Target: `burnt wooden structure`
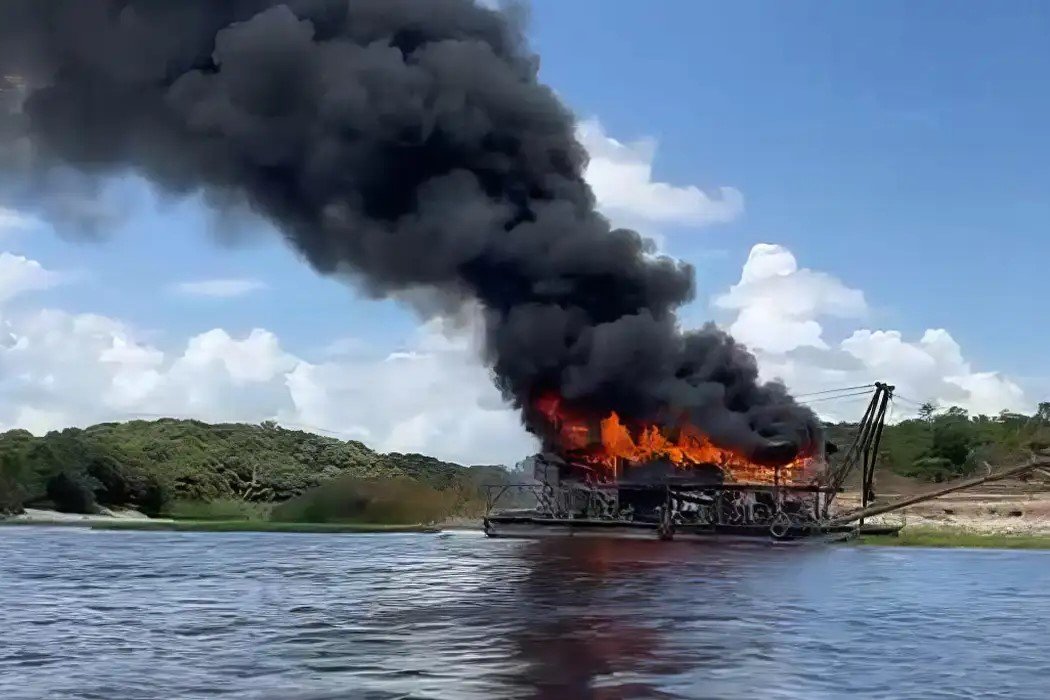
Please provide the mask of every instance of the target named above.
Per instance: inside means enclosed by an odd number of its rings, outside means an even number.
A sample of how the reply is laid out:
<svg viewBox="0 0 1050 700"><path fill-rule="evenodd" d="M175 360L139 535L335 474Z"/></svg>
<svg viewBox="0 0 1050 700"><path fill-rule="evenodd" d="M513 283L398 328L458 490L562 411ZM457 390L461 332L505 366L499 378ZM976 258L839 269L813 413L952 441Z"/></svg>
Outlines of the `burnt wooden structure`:
<svg viewBox="0 0 1050 700"><path fill-rule="evenodd" d="M723 480L725 473L715 465L697 465L688 469L668 470L661 465L643 465L643 469L624 471L618 481L597 481L590 477L579 479L579 471L556 455L542 454L531 458L535 483L490 487L489 509L484 521L485 533L493 537L602 536L649 539L770 539L778 541L837 540L860 534L893 534L900 527L868 525L865 520L975 486L1032 472L1050 473L1050 450L1032 454L1029 461L997 470L985 463L986 474L942 486L922 494L884 503L875 503L874 477L886 413L895 387L877 382L854 441L842 457L807 483L783 483L777 470L772 484L735 483ZM861 507L848 511L834 512L832 506L846 479L855 470L860 470ZM497 509L509 494L525 495L530 507Z"/></svg>
<svg viewBox="0 0 1050 700"><path fill-rule="evenodd" d="M887 410L893 396L894 386L877 382L854 441L836 461L806 483L785 483L776 469L771 484L737 483L725 480L727 472L712 464L670 469L660 463L617 469L617 480L596 480L594 469L578 467L551 453L530 457L534 483L490 486L488 511L484 521L485 533L493 537L594 536L640 539L733 539L791 541L823 541L845 539L858 534L894 534L900 527L869 525L864 520L975 486L1035 471L1050 474L1050 450L1035 454L1027 462L997 470L986 464L986 474L942 486L925 493L885 503L875 503L875 471ZM856 470L860 470L861 506L852 510L835 512L832 506L846 480ZM509 503L519 508L498 508Z"/></svg>
<svg viewBox="0 0 1050 700"><path fill-rule="evenodd" d="M779 468L773 468L772 484L727 482L730 471L713 464L697 464L685 468L659 463L623 466L614 481L595 478L595 470L570 463L557 454L544 453L528 459L536 482L491 487L488 513L484 521L485 532L491 537L604 536L651 539L771 539L779 541L842 539L857 532L853 521L839 522L832 517L832 505L847 476L859 467L864 491L863 506L867 506L873 496L875 469L882 429L894 387L877 383L854 442L836 464L813 475L805 483L785 482ZM509 502L528 503L529 507L496 509ZM895 531L891 528L866 528L866 531Z"/></svg>

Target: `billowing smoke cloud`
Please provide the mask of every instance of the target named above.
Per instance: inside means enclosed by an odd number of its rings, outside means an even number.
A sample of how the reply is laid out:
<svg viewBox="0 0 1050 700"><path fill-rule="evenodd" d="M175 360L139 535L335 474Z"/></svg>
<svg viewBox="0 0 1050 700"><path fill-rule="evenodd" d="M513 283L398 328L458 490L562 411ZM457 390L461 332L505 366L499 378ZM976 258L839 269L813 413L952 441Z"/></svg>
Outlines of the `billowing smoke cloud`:
<svg viewBox="0 0 1050 700"><path fill-rule="evenodd" d="M633 231L613 228L595 209L595 201L582 176L587 156L574 137L574 117L537 78L537 59L528 53L520 27L504 15L466 0L178 0L5 0L0 6L0 73L7 77L7 111L0 132L8 175L47 189L57 171L95 177L134 170L172 194L204 191L216 201L242 203L275 222L293 246L320 272L347 276L376 297L430 289L429 305L479 303L486 313L487 359L504 394L522 408L528 427L539 430L527 407L538 392L556 391L569 400L597 411L616 410L628 419L669 420L684 413L722 444L766 456L772 440L804 448L818 435L816 419L775 384L759 384L754 357L714 326L683 334L674 312L695 293L692 267L652 253L652 246Z"/></svg>

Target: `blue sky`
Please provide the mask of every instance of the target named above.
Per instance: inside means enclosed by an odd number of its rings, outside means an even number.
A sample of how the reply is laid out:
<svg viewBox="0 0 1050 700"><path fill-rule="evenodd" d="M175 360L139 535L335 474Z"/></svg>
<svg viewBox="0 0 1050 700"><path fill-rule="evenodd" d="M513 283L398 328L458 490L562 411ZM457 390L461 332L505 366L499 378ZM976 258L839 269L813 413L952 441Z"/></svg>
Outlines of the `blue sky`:
<svg viewBox="0 0 1050 700"><path fill-rule="evenodd" d="M309 353L323 347L342 334L364 335L383 345L395 344L416 325L395 303L363 300L342 282L317 275L284 244L275 229L262 220L239 221L231 228L198 197L178 201L158 196L144 181L130 177L108 184L104 198L115 203L121 216L103 238L88 240L76 235L58 235L46 225L34 235L21 236L6 248L45 262L49 268L72 272L77 283L60 285L45 292L50 301L71 312L103 312L132 322L161 341L177 342L187 335L219 326L238 334L262 325L280 334L294 350ZM251 279L265 283L265 289L236 298L197 297L178 294L170 288L182 282L214 279Z"/></svg>
<svg viewBox="0 0 1050 700"><path fill-rule="evenodd" d="M704 246L728 250L732 261L742 260L753 241L771 239L789 246L809 266L830 271L867 292L883 322L914 332L929 326L947 326L976 361L1016 373L1039 373L1050 341L1050 324L1034 322L1046 316L1045 262L1050 255L1050 130L1050 94L1045 87L1050 68L1050 6L1034 2L728 3L677 1L657 3L541 0L533 6L533 32L544 75L581 115L599 115L611 134L656 136L663 145L656 166L660 180L733 185L747 196L747 213L732 225L669 238L671 251L687 259ZM704 268L703 289L720 289L738 274L736 263Z"/></svg>
<svg viewBox="0 0 1050 700"><path fill-rule="evenodd" d="M581 119L599 119L603 133L644 161L635 140L655 139L652 181L710 192L728 186L741 193L746 204L728 222L699 224L688 216L640 217L642 230L657 236L664 251L697 264L700 299L683 314L690 323L711 317L745 336L768 371L801 391L832 386L845 359L850 377L900 372L910 393L947 403L969 401L981 410L1031 403L1049 393L1046 261L1050 255L1050 133L1045 127L1050 111L1050 5L1032 2L826 3L534 0L529 32L543 75ZM122 215L99 241L85 242L44 225L0 235L0 247L62 274L62 284L44 284L7 302L0 318L24 319L46 308L117 319L130 341L165 354L150 367L168 373L194 338L218 328L236 344L256 328L266 329L285 359L272 360L274 392L282 391L294 362L325 364L335 346L367 358L434 347L433 331L392 302L364 300L342 282L317 276L261 221L222 222L197 198L175 201L158 198L141 181L125 178L108 184L103 199ZM337 431L359 431L395 449L407 444L469 461L470 449L425 437L439 433L422 419L406 441L360 417L331 413L340 400L327 396L324 411L236 404L219 417L289 416ZM0 418L0 425L19 424L19 416L52 416L42 423L81 422L98 415L63 407L51 396ZM216 279L254 280L263 287L239 296L214 297L188 294L177 285ZM966 397L954 394L969 378L942 391L943 378L999 371L1019 388L983 385ZM765 261L778 271L772 283L737 284L750 254L754 271ZM922 351L947 363L935 369L912 348L928 329L945 329L951 340L931 335ZM803 310L776 305L784 288L807 301ZM499 420L515 450L520 442L515 419ZM492 402L490 389L478 388L469 401ZM403 404L390 410L413 412L410 390ZM905 344L879 334L898 330Z"/></svg>

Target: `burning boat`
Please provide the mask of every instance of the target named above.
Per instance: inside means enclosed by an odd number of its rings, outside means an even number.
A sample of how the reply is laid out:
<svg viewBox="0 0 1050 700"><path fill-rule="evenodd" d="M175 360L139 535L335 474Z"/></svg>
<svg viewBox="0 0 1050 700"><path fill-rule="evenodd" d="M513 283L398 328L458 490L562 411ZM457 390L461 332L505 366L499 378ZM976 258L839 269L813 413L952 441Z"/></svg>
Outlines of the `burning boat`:
<svg viewBox="0 0 1050 700"><path fill-rule="evenodd" d="M12 87L0 98L0 151L27 154L0 162L0 178L64 187L67 179L49 177L68 168L89 179L129 170L175 196L200 191L208 201L235 203L270 221L299 255L319 273L350 281L373 297L400 299L428 318L477 312L481 355L505 401L522 410L524 427L543 441L543 453L533 460L535 499L529 515L489 514L488 533L505 535L523 523L546 532L619 529L648 536L763 532L790 538L823 520L835 483L811 479L825 461L819 418L778 383L762 381L755 356L715 324L686 328L677 311L696 298L694 266L663 254L639 232L615 226L600 211L586 176L588 159L574 114L540 78L521 23L479 3L459 0L428 14L427 3L256 0L252 2L83 0L64 2L0 1L0 73ZM758 245L751 254L776 257L777 252Z"/></svg>
<svg viewBox="0 0 1050 700"><path fill-rule="evenodd" d="M548 420L548 450L524 460L523 469L532 476L532 482L492 487L484 527L490 537L594 536L648 539L842 539L856 532L854 525L832 522L831 505L842 483L854 466L861 465L868 494L884 416L893 387L877 383L857 440L837 465L828 460L836 448L821 441L802 451L774 441L749 456L716 445L692 423L629 423L613 412L598 418L575 410L555 396L543 396L533 407Z"/></svg>

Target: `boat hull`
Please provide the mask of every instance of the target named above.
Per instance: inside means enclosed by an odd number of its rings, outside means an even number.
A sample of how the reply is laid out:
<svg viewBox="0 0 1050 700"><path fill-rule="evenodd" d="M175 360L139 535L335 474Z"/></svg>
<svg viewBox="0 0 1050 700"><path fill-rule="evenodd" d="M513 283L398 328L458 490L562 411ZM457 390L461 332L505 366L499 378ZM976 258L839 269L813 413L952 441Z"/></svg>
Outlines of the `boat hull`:
<svg viewBox="0 0 1050 700"><path fill-rule="evenodd" d="M857 535L857 529L847 526L840 526L824 528L791 527L775 536L766 525L723 525L711 526L679 525L670 533L665 532L655 523L619 521L612 520L556 519L520 515L506 516L494 515L484 518L484 531L487 536L495 538L517 538L532 539L554 537L610 538L635 540L718 541L770 541L779 543L824 542L841 541Z"/></svg>

